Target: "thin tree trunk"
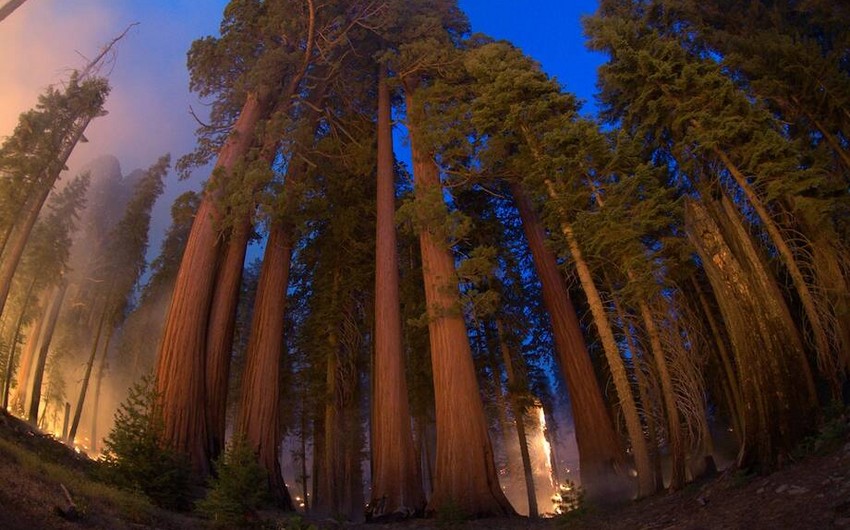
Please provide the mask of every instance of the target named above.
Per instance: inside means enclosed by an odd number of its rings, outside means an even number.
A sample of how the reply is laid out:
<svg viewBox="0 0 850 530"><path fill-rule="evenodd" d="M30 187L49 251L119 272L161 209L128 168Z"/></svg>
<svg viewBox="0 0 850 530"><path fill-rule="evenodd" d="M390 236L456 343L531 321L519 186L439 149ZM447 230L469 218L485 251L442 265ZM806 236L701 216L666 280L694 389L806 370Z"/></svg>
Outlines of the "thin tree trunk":
<svg viewBox="0 0 850 530"><path fill-rule="evenodd" d="M501 320L497 320L497 325L500 349L505 367L507 372L509 393L513 410L524 474L528 506L528 516L536 519L539 515L534 479L525 427L525 419L527 410L516 393L518 383L510 349L505 339L505 331Z"/></svg>
<svg viewBox="0 0 850 530"><path fill-rule="evenodd" d="M13 278L25 248L42 208L67 161L93 117L86 116L74 122L67 134L67 139L60 148L55 161L46 168L44 174L39 175L39 188L34 190L20 213L20 220L16 222L6 243L0 264L0 315L4 312L6 303L11 287Z"/></svg>
<svg viewBox="0 0 850 530"><path fill-rule="evenodd" d="M18 411L23 415L28 397L28 392L30 377L32 370L34 358L36 354L46 316L44 312L46 309L40 311L25 340L23 351L21 356L19 369L16 380L17 384L14 392L11 397L12 406L13 410ZM43 303L49 303L50 299L45 297L46 295L42 293Z"/></svg>
<svg viewBox="0 0 850 530"><path fill-rule="evenodd" d="M111 329L107 331L106 340L100 360L96 377L96 382L91 422L90 440L91 444L90 451L95 454L97 453L98 440L97 431L98 419L102 382L108 366L107 359L109 352L111 340L114 334Z"/></svg>
<svg viewBox="0 0 850 530"><path fill-rule="evenodd" d="M623 308L618 299L614 297L614 307L621 324L627 348L631 352L633 368L638 387L639 396L644 414L649 442L648 446L652 460L656 493L664 490L664 478L660 452L658 445L658 431L655 417L653 413L657 399L657 392L653 392L642 366L645 362L634 338ZM610 279L608 280L609 288L611 285Z"/></svg>
<svg viewBox="0 0 850 530"><path fill-rule="evenodd" d="M671 471L671 477L668 489L674 491L681 489L685 481L685 450L682 438L680 414L676 402L675 392L657 327L648 304L642 297L638 302L639 308L643 322L650 340L650 347L660 379L662 393L668 425L668 435L670 446L672 466Z"/></svg>
<svg viewBox="0 0 850 530"><path fill-rule="evenodd" d="M25 3L26 0L9 0L2 6L0 6L0 22L1 22L10 15L18 8Z"/></svg>
<svg viewBox="0 0 850 530"><path fill-rule="evenodd" d="M521 218L526 237L542 287L544 304L550 316L558 361L569 393L580 460L581 483L590 497L609 497L612 483L616 477L617 464L622 462L623 455L616 432L603 398L585 343L576 313L553 252L546 245L543 227L529 199L520 185L513 182L510 187Z"/></svg>
<svg viewBox="0 0 850 530"><path fill-rule="evenodd" d="M36 425L38 420L38 413L40 405L42 382L47 359L50 346L64 297L67 287L67 283L64 280L56 289L46 320L43 336L40 342L40 346L37 361L33 375L33 381L28 418L31 424Z"/></svg>
<svg viewBox="0 0 850 530"><path fill-rule="evenodd" d="M427 509L433 513L453 505L470 516L501 515L514 513L499 484L466 328L461 312L454 258L445 236L437 227L425 227L419 233L427 307L436 405L437 453L434 492ZM442 192L438 168L433 160L420 149L417 140L417 124L409 121L416 197L418 203L433 206L433 197L440 197ZM408 108L412 108L412 91L406 93Z"/></svg>
<svg viewBox="0 0 850 530"><path fill-rule="evenodd" d="M375 295L375 343L373 377L372 421L371 425L372 479L371 505L380 500L384 513L391 513L397 510L419 512L425 507L425 498L420 477L420 470L413 444L402 341L399 286L399 264L395 223L395 181L390 94L386 78L386 67L382 66L379 73L378 92L377 165L377 199Z"/></svg>
<svg viewBox="0 0 850 530"><path fill-rule="evenodd" d="M283 351L284 315L292 249L290 229L279 223L273 223L270 229L258 285L250 337L246 355L246 363L242 386L243 391L238 423L238 430L243 432L257 454L260 464L267 470L270 489L277 504L284 510L293 510L292 501L282 476L278 457L281 438L280 427L280 365Z"/></svg>
<svg viewBox="0 0 850 530"><path fill-rule="evenodd" d="M170 307L166 318L156 363L156 382L163 413L164 439L172 448L188 455L196 472L206 474L209 468L205 411L206 339L219 255L219 239L216 227L222 217L216 204L218 192L209 190L203 197L191 229L175 283ZM235 167L244 157L253 142L255 129L264 114L263 106L256 93L250 93L247 98L232 132L220 152L213 175L227 180Z"/></svg>
<svg viewBox="0 0 850 530"><path fill-rule="evenodd" d="M96 356L99 348L100 340L107 322L107 317L109 312L108 307L104 307L97 325L96 332L92 345L82 381L74 414L67 440L68 445L73 445L79 425L90 379L91 374Z"/></svg>
<svg viewBox="0 0 850 530"><path fill-rule="evenodd" d="M21 306L21 310L15 325L13 337L9 347L9 353L6 364L6 371L4 379L3 388L2 408L8 411L10 389L15 360L15 356L23 325L23 321L26 314L31 296L38 278L36 277L31 281Z"/></svg>

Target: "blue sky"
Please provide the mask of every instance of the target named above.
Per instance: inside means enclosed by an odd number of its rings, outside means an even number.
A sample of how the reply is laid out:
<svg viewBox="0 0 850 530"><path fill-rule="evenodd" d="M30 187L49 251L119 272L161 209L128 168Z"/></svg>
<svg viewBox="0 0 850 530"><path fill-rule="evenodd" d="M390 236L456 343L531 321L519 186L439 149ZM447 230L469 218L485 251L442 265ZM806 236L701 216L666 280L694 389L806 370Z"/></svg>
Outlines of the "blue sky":
<svg viewBox="0 0 850 530"><path fill-rule="evenodd" d="M11 134L20 113L32 107L45 87L65 80L71 68L82 66L105 43L134 21L140 23L121 44L116 62L109 68L113 91L107 103L108 116L96 120L86 132L90 142L79 146L69 163L72 172L96 156L110 152L120 160L125 173L151 164L162 154L170 151L175 159L193 148L195 123L188 113L190 105L202 113L203 105L189 93L185 63L186 51L194 39L217 32L225 0L30 0L0 24L0 138ZM474 31L486 33L495 38L510 40L541 63L545 70L558 78L565 88L592 103L596 70L602 57L584 49L579 17L595 11L597 0L460 0L461 7L468 13ZM207 175L199 174L193 181L180 183L172 178L154 213L153 241L167 228L169 206L172 198L189 188L196 188Z"/></svg>

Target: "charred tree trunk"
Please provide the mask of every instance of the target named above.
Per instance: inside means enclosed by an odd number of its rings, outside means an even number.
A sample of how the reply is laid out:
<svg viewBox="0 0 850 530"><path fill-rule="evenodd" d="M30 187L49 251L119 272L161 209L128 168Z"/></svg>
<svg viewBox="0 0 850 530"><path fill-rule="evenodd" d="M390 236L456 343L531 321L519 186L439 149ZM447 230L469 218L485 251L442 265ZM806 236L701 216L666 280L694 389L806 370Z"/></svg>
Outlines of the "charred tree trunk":
<svg viewBox="0 0 850 530"><path fill-rule="evenodd" d="M12 377L15 361L15 355L20 338L24 320L28 307L37 279L36 277L30 283L21 306L21 310L15 325L13 337L9 347L9 352L6 364L6 372L4 376L2 406L3 410L8 410L9 406L9 395Z"/></svg>
<svg viewBox="0 0 850 530"><path fill-rule="evenodd" d="M238 430L244 433L257 454L260 464L267 470L270 490L277 504L284 510L293 510L292 500L283 479L278 457L281 438L280 429L280 365L283 351L284 317L292 248L290 229L277 221L271 226L258 284L250 337L246 357L241 408L239 413Z"/></svg>
<svg viewBox="0 0 850 530"><path fill-rule="evenodd" d="M441 227L429 226L419 230L428 318L436 403L437 451L434 492L427 509L432 513L453 504L470 516L501 515L514 513L499 485L465 323L461 312L457 280L453 255ZM436 163L418 146L416 123L409 122L417 203L433 206L437 199L443 192ZM407 90L408 108L413 108L410 100L413 93Z"/></svg>
<svg viewBox="0 0 850 530"><path fill-rule="evenodd" d="M555 255L546 245L544 231L530 201L520 185L513 183L510 188L522 220L523 227L534 261L536 271L542 285L544 304L550 316L558 361L569 392L579 453L582 484L591 498L608 496L608 488L615 477L617 464L623 461L623 455L618 438L604 401L585 343L576 313L569 297L568 291L558 268Z"/></svg>
<svg viewBox="0 0 850 530"><path fill-rule="evenodd" d="M379 74L378 97L377 164L377 198L375 312L375 345L373 375L373 407L371 424L372 480L371 505L380 501L384 514L401 510L421 511L425 505L419 468L413 444L404 357L402 347L399 284L399 264L395 223L395 182L390 93L386 78L386 68L382 67Z"/></svg>
<svg viewBox="0 0 850 530"><path fill-rule="evenodd" d="M191 229L174 287L171 304L166 318L156 364L156 381L163 413L164 429L164 441L174 449L188 455L196 472L205 473L209 470L205 411L206 339L219 257L219 239L216 226L222 216L216 204L217 195L216 191L208 191L203 197ZM264 114L263 105L256 93L249 94L231 134L220 151L213 176L228 178L236 165L242 160L253 142L255 129Z"/></svg>
<svg viewBox="0 0 850 530"><path fill-rule="evenodd" d="M45 367L51 342L67 288L67 283L63 281L56 289L46 319L43 336L40 341L37 361L33 375L33 380L28 418L29 422L33 425L37 425L41 394L41 390Z"/></svg>

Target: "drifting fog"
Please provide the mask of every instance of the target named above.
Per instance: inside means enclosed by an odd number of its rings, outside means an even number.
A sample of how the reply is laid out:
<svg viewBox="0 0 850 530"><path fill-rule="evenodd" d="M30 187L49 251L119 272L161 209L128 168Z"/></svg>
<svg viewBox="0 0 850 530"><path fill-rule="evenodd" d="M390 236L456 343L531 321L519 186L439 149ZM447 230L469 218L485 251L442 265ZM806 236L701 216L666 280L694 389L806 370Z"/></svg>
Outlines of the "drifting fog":
<svg viewBox="0 0 850 530"><path fill-rule="evenodd" d="M174 0L166 2L122 0L29 0L0 24L0 141L12 133L20 114L34 107L40 94L50 85L61 84L74 68L80 69L110 41L132 23L139 22L118 45L114 60L102 71L109 74L112 91L105 106L109 114L94 121L85 132L89 142L78 145L69 161L69 170L61 179L66 181L94 158L108 154L117 157L126 175L136 169L149 167L163 154L171 152L172 162L193 148L196 123L189 113L190 106L203 117L206 107L189 92L185 53L194 39L217 32L226 0ZM165 192L154 209L149 257L158 252L158 243L169 222L169 208L175 197L188 189L197 189L206 176L201 170L190 182L178 182L173 172L168 176Z"/></svg>

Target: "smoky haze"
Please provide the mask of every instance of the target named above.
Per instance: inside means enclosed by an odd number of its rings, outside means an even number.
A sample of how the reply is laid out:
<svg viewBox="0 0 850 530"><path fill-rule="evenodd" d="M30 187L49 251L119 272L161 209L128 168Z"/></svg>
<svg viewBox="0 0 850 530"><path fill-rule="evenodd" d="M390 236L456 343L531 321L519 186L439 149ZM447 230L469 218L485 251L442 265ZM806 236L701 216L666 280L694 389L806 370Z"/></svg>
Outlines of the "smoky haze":
<svg viewBox="0 0 850 530"><path fill-rule="evenodd" d="M173 161L193 148L196 122L189 113L190 105L201 116L206 114L206 107L189 92L186 54L192 41L203 36L216 34L226 0L74 0L30 0L0 24L0 142L13 133L20 114L34 107L40 94L49 86L61 84L74 68L81 68L107 43L133 23L139 22L118 45L114 59L102 71L109 76L112 90L105 107L109 114L94 121L85 133L89 143L79 143L68 163L69 169L61 178L66 181L94 158L107 154L116 156L126 174L138 168L147 168L163 154L171 152ZM169 208L174 198L187 189L197 189L206 175L200 170L189 182L178 182L173 170L167 179L166 190L154 209L149 258L158 252L159 242L169 222Z"/></svg>

